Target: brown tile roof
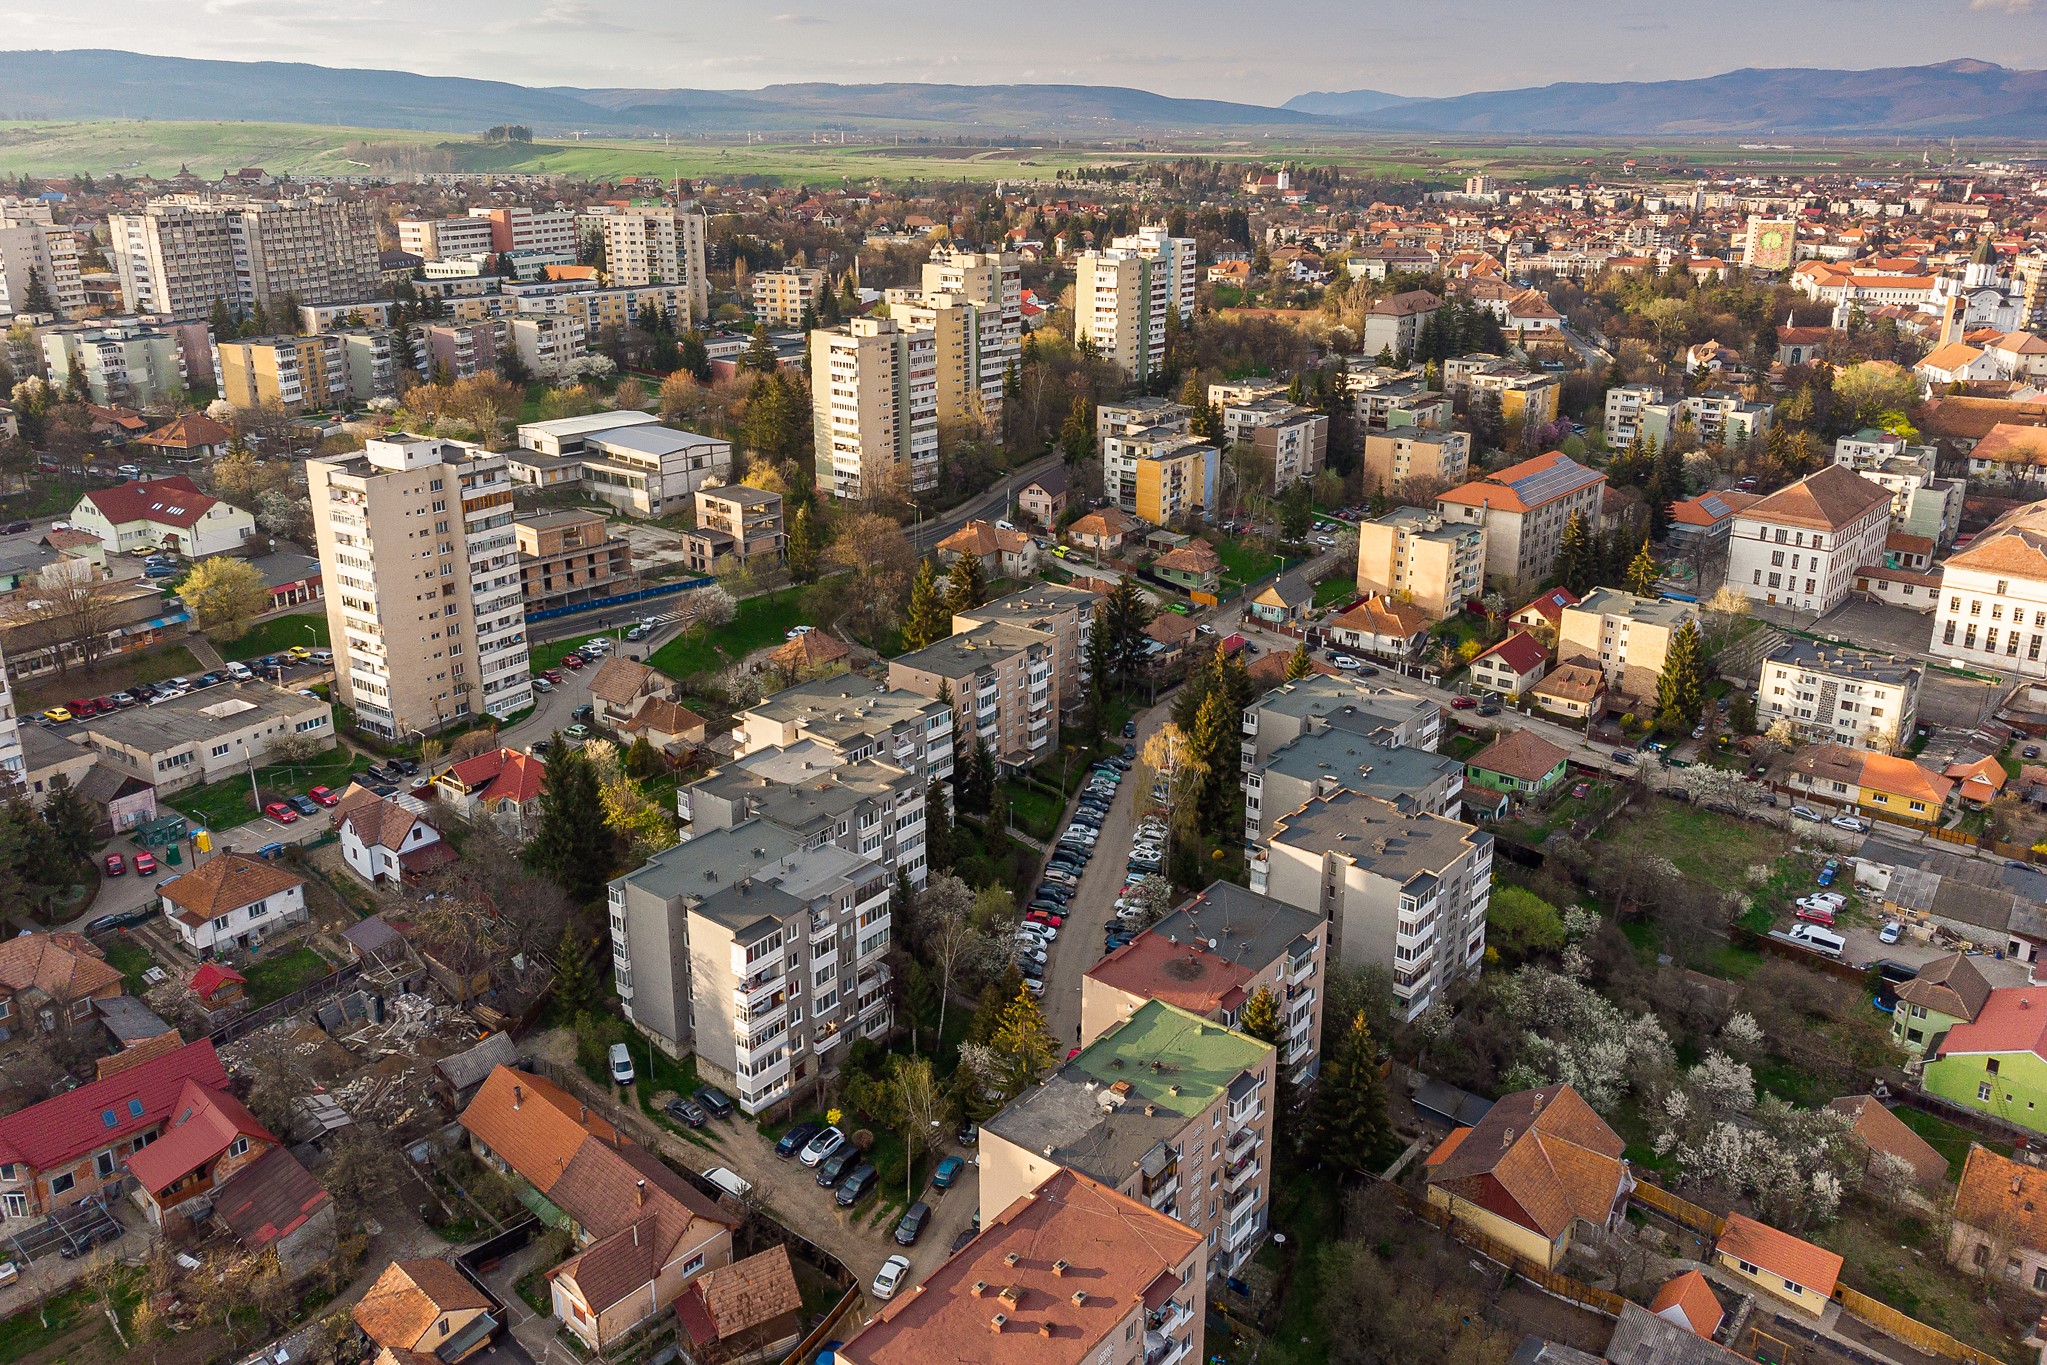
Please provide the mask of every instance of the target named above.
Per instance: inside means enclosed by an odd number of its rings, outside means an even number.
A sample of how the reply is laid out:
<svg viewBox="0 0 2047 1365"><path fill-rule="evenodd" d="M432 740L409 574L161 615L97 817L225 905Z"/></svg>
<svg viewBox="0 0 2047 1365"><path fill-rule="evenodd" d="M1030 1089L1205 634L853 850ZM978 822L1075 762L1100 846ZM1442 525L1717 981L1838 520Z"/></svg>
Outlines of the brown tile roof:
<svg viewBox="0 0 2047 1365"><path fill-rule="evenodd" d="M191 480L180 475L158 480L123 484L116 487L90 491L85 496L111 524L116 526L139 521L188 528L195 525L218 501L201 491Z"/></svg>
<svg viewBox="0 0 2047 1365"><path fill-rule="evenodd" d="M1936 960L1921 968L1917 976L1897 988L1896 995L1900 1000L1955 1018L1972 1021L1979 1015L1992 994L1992 987L1966 955L1956 953Z"/></svg>
<svg viewBox="0 0 2047 1365"><path fill-rule="evenodd" d="M1158 557L1154 566L1159 569L1201 574L1212 573L1219 569L1220 561L1217 552L1205 542L1196 541L1171 550Z"/></svg>
<svg viewBox="0 0 2047 1365"><path fill-rule="evenodd" d="M1075 520L1068 528L1068 536L1080 536L1110 538L1120 535L1126 535L1138 525L1136 521L1116 508L1111 507L1089 513Z"/></svg>
<svg viewBox="0 0 2047 1365"><path fill-rule="evenodd" d="M1986 434L1969 453L1969 458L2009 464L2028 465L2047 464L2047 431L2039 427L1999 423Z"/></svg>
<svg viewBox="0 0 2047 1365"><path fill-rule="evenodd" d="M993 1218L967 1247L938 1266L922 1283L892 1300L837 1353L851 1365L921 1365L940 1360L973 1360L979 1365L1081 1365L1109 1345L1122 1352L1120 1330L1137 1305L1192 1256L1198 1263L1202 1237L1191 1228L1073 1171L1061 1169Z"/></svg>
<svg viewBox="0 0 2047 1365"><path fill-rule="evenodd" d="M614 656L606 660L590 678L589 686L592 697L609 704L622 707L629 704L643 691L650 680L664 677L651 667L623 657Z"/></svg>
<svg viewBox="0 0 2047 1365"><path fill-rule="evenodd" d="M1603 1225L1629 1176L1621 1156L1624 1144L1570 1086L1561 1084L1510 1095L1500 1100L1430 1175L1427 1181L1555 1241L1577 1218Z"/></svg>
<svg viewBox="0 0 2047 1365"><path fill-rule="evenodd" d="M1758 501L1739 513L1744 519L1837 531L1855 523L1877 505L1889 506L1892 496L1889 490L1843 466L1831 465Z"/></svg>
<svg viewBox="0 0 2047 1365"><path fill-rule="evenodd" d="M1918 410L1918 424L1925 436L1979 441L2001 424L2007 422L2032 426L2047 424L2047 402L2024 402L1957 396L1929 401Z"/></svg>
<svg viewBox="0 0 2047 1365"><path fill-rule="evenodd" d="M1407 638L1426 631L1430 623L1427 613L1413 604L1384 595L1372 595L1331 623L1333 629L1346 629L1374 635Z"/></svg>
<svg viewBox="0 0 2047 1365"><path fill-rule="evenodd" d="M415 1349L441 1314L454 1311L492 1308L491 1301L448 1262L434 1259L392 1262L351 1310L355 1322L376 1344L401 1352Z"/></svg>
<svg viewBox="0 0 2047 1365"><path fill-rule="evenodd" d="M273 895L304 885L305 879L272 860L255 858L233 853L221 853L159 888L162 896L202 923Z"/></svg>
<svg viewBox="0 0 2047 1365"><path fill-rule="evenodd" d="M225 1223L246 1250L257 1253L296 1230L333 1201L329 1195L287 1148L274 1147L221 1184L213 1195L215 1216Z"/></svg>
<svg viewBox="0 0 2047 1365"><path fill-rule="evenodd" d="M163 427L141 438L137 444L153 447L182 450L226 443L233 438L233 431L198 411L182 415Z"/></svg>
<svg viewBox="0 0 2047 1365"><path fill-rule="evenodd" d="M779 668L801 670L828 665L851 655L852 649L821 628L805 632L777 648L766 658L769 664Z"/></svg>
<svg viewBox="0 0 2047 1365"><path fill-rule="evenodd" d="M547 1196L597 1239L557 1270L575 1283L592 1309L600 1312L646 1285L678 1252L705 1244L720 1229L731 1230L739 1222L645 1149L627 1142L614 1146L587 1138Z"/></svg>
<svg viewBox="0 0 2047 1365"><path fill-rule="evenodd" d="M1551 670L1531 692L1538 698L1547 697L1589 705L1606 687L1605 673L1598 666L1574 660L1560 664Z"/></svg>
<svg viewBox="0 0 2047 1365"><path fill-rule="evenodd" d="M2031 578L2047 578L2047 502L2037 502L2015 508L1999 517L1965 549L1950 556L1946 565Z"/></svg>
<svg viewBox="0 0 2047 1365"><path fill-rule="evenodd" d="M366 846L397 850L415 823L422 823L419 817L396 801L388 798L379 798L373 802L360 804L350 809L341 822L342 826L353 830Z"/></svg>
<svg viewBox="0 0 2047 1365"><path fill-rule="evenodd" d="M802 1309L802 1299L786 1246L777 1245L727 1266L704 1271L684 1293L699 1306L718 1339L726 1339ZM678 1315L684 1311L678 1303Z"/></svg>
<svg viewBox="0 0 2047 1365"><path fill-rule="evenodd" d="M545 1196L575 1157L587 1136L608 1143L617 1139L616 1129L576 1098L543 1078L501 1065L493 1070L460 1116L459 1123Z"/></svg>
<svg viewBox="0 0 2047 1365"><path fill-rule="evenodd" d="M2047 1251L2047 1171L2003 1156L1983 1146L1972 1143L1965 1161L1954 1200L1954 1219L1959 1223L2013 1238L2022 1248Z"/></svg>
<svg viewBox="0 0 2047 1365"><path fill-rule="evenodd" d="M620 728L622 733L632 735L650 731L667 735L684 736L705 730L708 721L679 703L656 696L643 699L635 714ZM796 643L817 632L809 632Z"/></svg>
<svg viewBox="0 0 2047 1365"><path fill-rule="evenodd" d="M1527 782L1539 781L1568 759L1570 752L1545 739L1530 729L1518 729L1503 736L1469 761L1472 767Z"/></svg>
<svg viewBox="0 0 2047 1365"><path fill-rule="evenodd" d="M1927 1186L1936 1186L1946 1179L1949 1163L1941 1154L1872 1095L1836 1098L1827 1107L1850 1116L1850 1134L1871 1150L1898 1158L1911 1167L1917 1180Z"/></svg>
<svg viewBox="0 0 2047 1365"><path fill-rule="evenodd" d="M122 981L122 973L107 964L97 948L77 933L61 932L49 934L25 933L0 942L0 986L15 994L33 988L58 1001L66 1002L86 999Z"/></svg>
<svg viewBox="0 0 2047 1365"><path fill-rule="evenodd" d="M1031 539L1027 534L1016 531L1005 531L989 522L975 519L938 543L938 550L981 557L1000 552L1012 554L1023 553L1031 544Z"/></svg>
<svg viewBox="0 0 2047 1365"><path fill-rule="evenodd" d="M174 1029L132 1045L110 1056L99 1058L96 1064L96 1079L102 1080L121 1071L175 1051L184 1046L184 1041L179 1033Z"/></svg>
<svg viewBox="0 0 2047 1365"><path fill-rule="evenodd" d="M1844 1257L1738 1213L1731 1213L1716 1245L1716 1252L1756 1266L1822 1296L1831 1296L1844 1264Z"/></svg>

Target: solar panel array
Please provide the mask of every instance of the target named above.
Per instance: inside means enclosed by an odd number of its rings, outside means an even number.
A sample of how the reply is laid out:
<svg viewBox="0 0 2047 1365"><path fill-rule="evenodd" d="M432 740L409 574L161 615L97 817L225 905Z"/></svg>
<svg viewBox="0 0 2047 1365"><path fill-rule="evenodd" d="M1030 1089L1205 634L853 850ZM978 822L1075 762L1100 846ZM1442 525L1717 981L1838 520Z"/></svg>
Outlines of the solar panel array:
<svg viewBox="0 0 2047 1365"><path fill-rule="evenodd" d="M1578 489L1597 478L1596 474L1577 465L1566 457L1561 457L1549 466L1512 481L1510 486L1527 505L1536 506Z"/></svg>

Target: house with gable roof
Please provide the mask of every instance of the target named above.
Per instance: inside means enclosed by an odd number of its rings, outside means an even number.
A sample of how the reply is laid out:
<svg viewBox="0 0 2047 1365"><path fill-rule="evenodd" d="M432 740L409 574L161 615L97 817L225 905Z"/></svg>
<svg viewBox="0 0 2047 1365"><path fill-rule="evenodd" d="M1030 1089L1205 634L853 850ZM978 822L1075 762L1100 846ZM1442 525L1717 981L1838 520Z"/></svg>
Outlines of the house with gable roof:
<svg viewBox="0 0 2047 1365"><path fill-rule="evenodd" d="M1950 1263L1962 1271L1988 1277L1998 1275L2036 1294L2047 1294L2047 1173L2036 1166L2004 1156L1980 1144L1971 1143L1955 1193L1947 1253Z"/></svg>
<svg viewBox="0 0 2047 1365"><path fill-rule="evenodd" d="M26 932L0 942L0 1026L25 1034L63 1032L93 1019L93 1001L121 996L125 989L122 973L106 963L100 951L81 935L65 932L43 934Z"/></svg>
<svg viewBox="0 0 2047 1365"><path fill-rule="evenodd" d="M513 839L524 840L534 828L539 816L540 798L546 787L545 762L519 750L502 747L454 764L435 779L437 785L450 795L450 804L468 820L483 814Z"/></svg>
<svg viewBox="0 0 2047 1365"><path fill-rule="evenodd" d="M205 1199L217 1185L279 1145L279 1140L238 1100L226 1092L213 1090L187 1079L172 1109L171 1117L158 1139L130 1156L126 1164L136 1183L136 1197L152 1224L163 1228L168 1220L187 1212L194 1201Z"/></svg>
<svg viewBox="0 0 2047 1365"><path fill-rule="evenodd" d="M94 534L110 552L140 552L162 548L196 559L239 550L256 528L250 513L205 494L189 478L174 476L146 482L133 482L87 492L70 514L71 526Z"/></svg>
<svg viewBox="0 0 2047 1365"><path fill-rule="evenodd" d="M140 438L136 444L174 462L185 463L214 460L225 454L234 435L232 430L200 412L182 413L166 425Z"/></svg>
<svg viewBox="0 0 2047 1365"><path fill-rule="evenodd" d="M253 938L305 920L304 878L274 860L223 852L160 885L157 891L164 914L185 945L197 955L249 948Z"/></svg>
<svg viewBox="0 0 2047 1365"><path fill-rule="evenodd" d="M1729 1214L1714 1248L1714 1262L1778 1299L1817 1317L1827 1309L1845 1262L1842 1256L1739 1213Z"/></svg>
<svg viewBox="0 0 2047 1365"><path fill-rule="evenodd" d="M400 884L458 860L456 851L442 839L440 831L422 816L395 799L379 798L353 806L338 823L343 857L349 869L373 885L382 882Z"/></svg>
<svg viewBox="0 0 2047 1365"><path fill-rule="evenodd" d="M1823 614L1842 604L1854 588L1858 568L1883 565L1892 501L1891 490L1844 466L1831 465L1736 512L1730 537L1726 584L1757 601Z"/></svg>
<svg viewBox="0 0 2047 1365"><path fill-rule="evenodd" d="M725 1267L706 1271L696 1279L673 1304L679 1327L678 1344L682 1358L691 1365L742 1365L785 1358L801 1339L803 1301L786 1246L777 1245Z"/></svg>
<svg viewBox="0 0 2047 1365"><path fill-rule="evenodd" d="M1928 1037L1920 1086L1928 1093L2033 1132L2047 1133L2047 987L2020 986L1990 989L1973 1018L1955 1021L1942 1034Z"/></svg>
<svg viewBox="0 0 2047 1365"><path fill-rule="evenodd" d="M350 1310L355 1323L377 1348L374 1365L455 1365L484 1349L500 1327L491 1298L446 1260L393 1261Z"/></svg>
<svg viewBox="0 0 2047 1365"><path fill-rule="evenodd" d="M1532 634L1518 629L1478 656L1470 665L1471 680L1477 687L1508 697L1517 697L1529 692L1542 680L1548 668L1548 652Z"/></svg>
<svg viewBox="0 0 2047 1365"><path fill-rule="evenodd" d="M1455 1129L1427 1158L1427 1200L1459 1222L1551 1269L1558 1264L1583 1226L1613 1228L1623 1219L1635 1182L1622 1155L1624 1142L1568 1084L1559 1084L1504 1096L1474 1126Z"/></svg>

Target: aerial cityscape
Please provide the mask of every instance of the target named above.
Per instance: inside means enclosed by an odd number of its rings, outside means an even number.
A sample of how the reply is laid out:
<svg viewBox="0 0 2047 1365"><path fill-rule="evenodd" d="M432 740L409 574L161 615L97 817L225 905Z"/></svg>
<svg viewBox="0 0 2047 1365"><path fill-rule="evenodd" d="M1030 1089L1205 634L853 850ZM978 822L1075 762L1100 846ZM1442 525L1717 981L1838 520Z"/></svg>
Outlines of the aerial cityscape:
<svg viewBox="0 0 2047 1365"><path fill-rule="evenodd" d="M2027 1365L2047 1358L2047 435L2047 24L2031 0L1673 8L1451 0L1424 13L1279 0L1266 11L1127 3L990 19L911 0L762 14L536 0L423 7L22 0L0 79L0 1365L1736 1365Z"/></svg>

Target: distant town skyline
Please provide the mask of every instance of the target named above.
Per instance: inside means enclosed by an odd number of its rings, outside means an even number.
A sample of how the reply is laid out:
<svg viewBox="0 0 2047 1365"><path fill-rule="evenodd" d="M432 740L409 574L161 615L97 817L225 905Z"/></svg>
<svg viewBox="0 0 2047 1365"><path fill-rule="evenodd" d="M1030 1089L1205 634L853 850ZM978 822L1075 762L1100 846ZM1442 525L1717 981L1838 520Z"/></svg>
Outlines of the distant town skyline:
<svg viewBox="0 0 2047 1365"><path fill-rule="evenodd" d="M115 47L167 56L389 69L545 86L748 89L788 82L1066 83L1136 87L1171 96L1276 105L1307 91L1369 88L1420 97L1576 81L1653 81L1704 77L1743 67L1873 68L1976 58L2018 68L2047 68L2047 0L1728 0L1706 16L1673 0L1439 0L1422 10L1385 0L1269 0L1253 9L1220 0L1041 0L1021 16L915 0L869 0L857 6L826 6L816 0L773 0L765 7L613 0L437 0L430 5L356 0L0 0L0 26L21 48Z"/></svg>

